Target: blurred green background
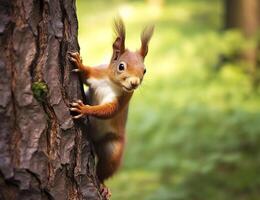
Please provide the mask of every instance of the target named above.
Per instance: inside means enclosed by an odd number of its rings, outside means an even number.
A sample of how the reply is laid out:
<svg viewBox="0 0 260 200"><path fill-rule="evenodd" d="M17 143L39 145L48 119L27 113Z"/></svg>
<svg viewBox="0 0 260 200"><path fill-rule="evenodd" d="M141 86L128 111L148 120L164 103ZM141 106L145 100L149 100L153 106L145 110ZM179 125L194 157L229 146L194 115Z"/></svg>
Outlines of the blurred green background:
<svg viewBox="0 0 260 200"><path fill-rule="evenodd" d="M93 1L77 0L77 11L79 23L79 41L84 64L93 65L109 62L112 52L112 45L113 39L112 22L114 17L119 13L124 19L127 30L126 46L133 50L140 48L140 33L145 25L154 23L156 28L154 36L151 41L148 55L145 61L147 72L142 86L136 91L131 103L127 131L127 145L121 170L111 179L106 183L112 191L112 200L212 200L258 200L260 195L260 96L258 87L259 77L259 48L260 44L258 30L260 18L256 11L259 7L258 0L169 0L130 1L116 0L112 1L100 0Z"/></svg>

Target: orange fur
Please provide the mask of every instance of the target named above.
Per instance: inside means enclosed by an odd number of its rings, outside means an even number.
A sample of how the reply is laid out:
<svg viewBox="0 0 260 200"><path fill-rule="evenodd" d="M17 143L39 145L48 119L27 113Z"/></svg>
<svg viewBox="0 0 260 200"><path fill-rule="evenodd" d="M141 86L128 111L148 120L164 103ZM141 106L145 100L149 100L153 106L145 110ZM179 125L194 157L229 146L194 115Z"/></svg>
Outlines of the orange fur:
<svg viewBox="0 0 260 200"><path fill-rule="evenodd" d="M73 118L78 118L87 115L89 116L90 124L90 135L94 144L98 159L97 170L97 174L101 182L113 175L120 165L123 153L125 141L125 128L127 119L129 103L134 90L141 84L145 71L144 59L148 51L148 44L153 32L153 27L144 29L141 38L142 44L139 51L133 52L125 49L125 27L121 19L117 19L115 22L115 28L116 38L113 44L113 53L110 63L101 67L87 67L82 64L82 61L78 53L70 53L70 59L81 73L89 87L89 105L85 105L79 100L76 102L72 103L71 111L76 111L79 115Z"/></svg>
<svg viewBox="0 0 260 200"><path fill-rule="evenodd" d="M113 101L113 102L100 105L89 106L88 108L88 112L86 112L86 113L95 117L103 118L107 118L111 117L115 114L119 107L118 101L114 100L116 101Z"/></svg>

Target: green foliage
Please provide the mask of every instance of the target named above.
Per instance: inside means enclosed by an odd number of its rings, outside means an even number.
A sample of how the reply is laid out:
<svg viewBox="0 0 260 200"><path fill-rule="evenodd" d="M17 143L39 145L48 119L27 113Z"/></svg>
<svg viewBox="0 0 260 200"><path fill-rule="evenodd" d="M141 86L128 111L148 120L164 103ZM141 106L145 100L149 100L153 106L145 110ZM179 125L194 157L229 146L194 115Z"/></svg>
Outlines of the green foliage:
<svg viewBox="0 0 260 200"><path fill-rule="evenodd" d="M38 82L34 82L32 85L32 88L33 94L36 99L41 102L44 102L46 99L47 94L48 90L47 85L43 82L42 82L36 81Z"/></svg>
<svg viewBox="0 0 260 200"><path fill-rule="evenodd" d="M111 55L112 35L111 24L113 18L117 12L122 13L125 19L127 28L127 39L126 46L132 49L138 48L140 44L139 35L143 25L151 21L155 23L155 33L150 45L148 55L146 59L147 73L142 86L136 91L130 106L128 126L128 140L122 170L108 182L108 186L112 188L112 199L177 200L228 200L232 199L247 200L254 200L259 199L260 175L259 176L260 158L259 146L260 142L260 95L252 92L250 78L245 72L246 65L236 58L239 51L248 48L254 41L247 42L242 34L236 30L226 31L219 31L222 27L223 6L221 0L208 1L204 0L195 1L189 0L167 0L164 5L156 6L150 3L155 1L114 1L110 4L98 0L98 4L82 0L78 2L79 26L79 36L82 56L85 63L90 64L99 64L102 59L109 60ZM221 61L222 56L225 60Z"/></svg>

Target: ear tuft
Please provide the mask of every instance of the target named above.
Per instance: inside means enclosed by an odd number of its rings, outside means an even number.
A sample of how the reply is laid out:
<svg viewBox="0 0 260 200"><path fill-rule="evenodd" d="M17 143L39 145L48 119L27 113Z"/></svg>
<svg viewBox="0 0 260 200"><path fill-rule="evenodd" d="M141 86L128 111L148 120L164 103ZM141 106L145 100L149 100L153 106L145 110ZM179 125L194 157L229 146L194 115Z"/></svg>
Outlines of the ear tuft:
<svg viewBox="0 0 260 200"><path fill-rule="evenodd" d="M113 53L112 60L117 60L120 55L125 51L125 26L121 17L119 15L114 21L114 30L116 37L116 39L113 44Z"/></svg>
<svg viewBox="0 0 260 200"><path fill-rule="evenodd" d="M154 30L154 25L149 26L145 27L141 35L141 46L140 53L143 58L145 58L146 54L147 56L148 50L148 45L151 38L153 34Z"/></svg>

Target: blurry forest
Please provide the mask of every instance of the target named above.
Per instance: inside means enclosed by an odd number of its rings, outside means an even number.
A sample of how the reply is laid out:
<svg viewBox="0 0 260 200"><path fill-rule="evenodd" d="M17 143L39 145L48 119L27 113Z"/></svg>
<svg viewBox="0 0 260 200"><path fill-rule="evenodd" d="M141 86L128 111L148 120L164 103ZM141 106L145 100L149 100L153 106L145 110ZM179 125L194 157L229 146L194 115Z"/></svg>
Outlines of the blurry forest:
<svg viewBox="0 0 260 200"><path fill-rule="evenodd" d="M260 2L256 0L150 0L143 1L133 0L115 0L111 1L99 0L93 1L77 0L77 10L79 22L79 42L84 64L94 65L109 61L112 51L113 34L112 29L112 21L118 12L125 20L127 31L126 46L133 50L140 47L140 33L145 24L154 23L156 27L155 34L151 41L148 55L146 59L147 72L143 85L137 90L131 103L128 124L128 140L123 165L119 173L106 184L112 189L112 200L209 200L258 200L260 195L260 94L259 90L260 64L260 37L258 28L260 24Z"/></svg>

